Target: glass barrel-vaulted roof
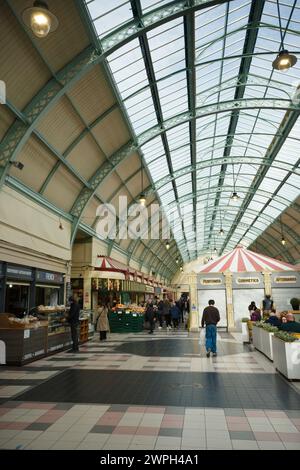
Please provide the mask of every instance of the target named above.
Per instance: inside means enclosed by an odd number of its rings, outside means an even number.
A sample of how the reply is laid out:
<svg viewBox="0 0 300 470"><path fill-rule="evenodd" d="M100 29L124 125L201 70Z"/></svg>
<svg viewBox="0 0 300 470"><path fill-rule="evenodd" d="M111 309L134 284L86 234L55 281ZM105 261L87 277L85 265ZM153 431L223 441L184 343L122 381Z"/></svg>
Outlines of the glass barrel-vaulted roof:
<svg viewBox="0 0 300 470"><path fill-rule="evenodd" d="M117 32L130 31L130 26L135 25L137 32L126 44L108 51L107 60L135 134L134 138L139 143L154 184L152 191L156 191L172 227L172 231L184 261L208 254L216 247L219 254L240 244L249 245L299 196L299 177L300 128L297 93L300 67L300 2L296 0L284 0L279 2L284 43L286 49L298 56L298 62L294 67L284 72L272 69L272 62L280 49L281 39L278 15L278 2L274 0L259 1L235 0L227 2L187 1L114 0L107 2L94 0L85 2L99 42L100 49L105 52L108 38ZM241 197L234 203L230 197L234 189ZM218 236L221 226L225 233L224 237Z"/></svg>

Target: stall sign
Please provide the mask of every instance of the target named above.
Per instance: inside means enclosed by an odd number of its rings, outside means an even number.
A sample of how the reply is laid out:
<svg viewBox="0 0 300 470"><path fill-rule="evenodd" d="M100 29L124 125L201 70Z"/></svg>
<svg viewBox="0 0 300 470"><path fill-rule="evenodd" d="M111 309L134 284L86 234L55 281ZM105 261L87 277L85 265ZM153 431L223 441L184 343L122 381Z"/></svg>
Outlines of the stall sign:
<svg viewBox="0 0 300 470"><path fill-rule="evenodd" d="M20 267L16 266L8 265L7 268L7 277L9 278L13 278L31 280L32 278L32 270L29 268Z"/></svg>
<svg viewBox="0 0 300 470"><path fill-rule="evenodd" d="M277 283L296 283L297 281L297 280L296 276L277 276L279 277L275 277L274 282Z"/></svg>
<svg viewBox="0 0 300 470"><path fill-rule="evenodd" d="M57 273L41 271L38 270L36 273L36 279L40 282L50 282L58 284L63 284L64 280L63 279L63 275L59 273Z"/></svg>
<svg viewBox="0 0 300 470"><path fill-rule="evenodd" d="M220 278L204 278L200 279L200 284L205 285L217 285L222 284L222 279Z"/></svg>
<svg viewBox="0 0 300 470"><path fill-rule="evenodd" d="M146 285L145 288L145 292L150 293L154 293L154 287L152 286Z"/></svg>
<svg viewBox="0 0 300 470"><path fill-rule="evenodd" d="M239 284L260 284L260 279L257 277L239 277L236 279L236 283Z"/></svg>
<svg viewBox="0 0 300 470"><path fill-rule="evenodd" d="M155 287L154 290L155 294L161 294L162 293L162 289L159 287Z"/></svg>

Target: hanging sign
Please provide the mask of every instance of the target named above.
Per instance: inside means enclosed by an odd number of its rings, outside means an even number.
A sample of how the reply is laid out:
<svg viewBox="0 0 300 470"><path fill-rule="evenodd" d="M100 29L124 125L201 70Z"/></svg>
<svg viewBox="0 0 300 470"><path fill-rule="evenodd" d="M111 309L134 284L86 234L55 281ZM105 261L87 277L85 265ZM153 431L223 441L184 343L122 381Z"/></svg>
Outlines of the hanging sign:
<svg viewBox="0 0 300 470"><path fill-rule="evenodd" d="M222 284L222 279L220 278L204 278L200 279L200 284L205 285L215 285Z"/></svg>
<svg viewBox="0 0 300 470"><path fill-rule="evenodd" d="M31 280L32 278L32 270L29 268L22 267L10 265L8 265L7 268L7 277L10 278L22 279Z"/></svg>
<svg viewBox="0 0 300 470"><path fill-rule="evenodd" d="M297 277L295 276L276 276L274 280L275 283L297 283Z"/></svg>
<svg viewBox="0 0 300 470"><path fill-rule="evenodd" d="M239 277L235 280L237 284L260 284L260 279L257 277Z"/></svg>
<svg viewBox="0 0 300 470"><path fill-rule="evenodd" d="M41 271L37 270L36 275L36 277L37 281L42 282L47 282L59 284L63 284L64 281L63 276L62 274L58 273L49 272Z"/></svg>

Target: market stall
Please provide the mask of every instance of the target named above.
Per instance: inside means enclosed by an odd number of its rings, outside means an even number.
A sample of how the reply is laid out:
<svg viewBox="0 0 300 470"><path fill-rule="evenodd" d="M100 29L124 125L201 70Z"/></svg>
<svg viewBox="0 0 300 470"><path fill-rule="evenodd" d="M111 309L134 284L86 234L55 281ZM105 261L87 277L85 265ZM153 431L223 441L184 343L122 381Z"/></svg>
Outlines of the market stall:
<svg viewBox="0 0 300 470"><path fill-rule="evenodd" d="M199 316L202 316L203 306L207 305L208 300L211 298L215 300L216 306L220 309L221 319L219 326L226 326L230 329L234 329L241 330L241 319L249 315L248 306L254 300L258 307L262 309L262 302L265 294L270 294L276 298L274 305L280 311L285 301L285 309L287 309L286 303L286 299L299 290L299 273L295 273L292 265L256 253L239 246L232 251L204 265L198 272L197 278L198 284L198 306ZM294 291L287 290L285 287L278 293L271 280L272 276L276 279L283 278L284 276L297 278L297 282L293 284L294 287L287 286Z"/></svg>

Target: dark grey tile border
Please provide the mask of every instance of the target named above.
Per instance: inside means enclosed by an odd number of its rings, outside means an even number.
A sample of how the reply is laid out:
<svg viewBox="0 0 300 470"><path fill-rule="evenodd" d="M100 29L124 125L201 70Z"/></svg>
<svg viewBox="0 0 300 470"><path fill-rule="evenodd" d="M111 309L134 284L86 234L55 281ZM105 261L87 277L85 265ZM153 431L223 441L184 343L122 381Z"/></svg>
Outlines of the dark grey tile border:
<svg viewBox="0 0 300 470"><path fill-rule="evenodd" d="M88 432L91 433L97 433L112 434L112 433L116 427L117 426L101 425L96 425Z"/></svg>
<svg viewBox="0 0 300 470"><path fill-rule="evenodd" d="M182 437L182 428L160 428L159 431L158 436L179 437Z"/></svg>
<svg viewBox="0 0 300 470"><path fill-rule="evenodd" d="M119 405L115 404L117 405L111 405L109 409L108 408L107 412L126 412L128 408L128 405Z"/></svg>
<svg viewBox="0 0 300 470"><path fill-rule="evenodd" d="M166 407L165 414L183 415L182 416L185 414L185 407L175 407L169 406L171 407Z"/></svg>
<svg viewBox="0 0 300 470"><path fill-rule="evenodd" d="M59 403L52 409L55 410L69 410L76 404L70 403Z"/></svg>
<svg viewBox="0 0 300 470"><path fill-rule="evenodd" d="M253 432L249 431L229 431L231 440L256 440L254 435Z"/></svg>
<svg viewBox="0 0 300 470"><path fill-rule="evenodd" d="M28 431L26 430L44 431L48 429L54 423L32 423L24 430Z"/></svg>
<svg viewBox="0 0 300 470"><path fill-rule="evenodd" d="M285 412L289 418L295 418L293 419L300 418L300 410L284 410L282 411L286 411Z"/></svg>

